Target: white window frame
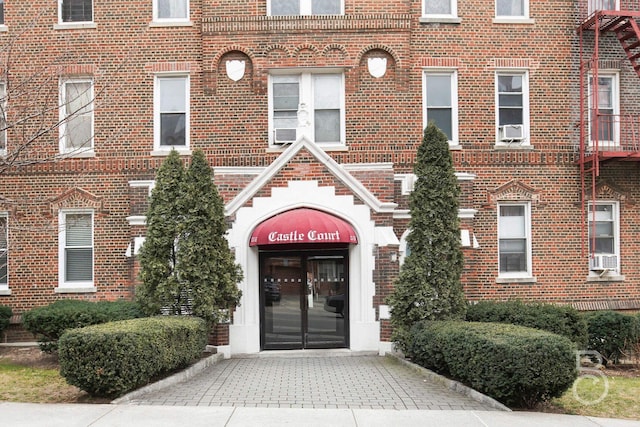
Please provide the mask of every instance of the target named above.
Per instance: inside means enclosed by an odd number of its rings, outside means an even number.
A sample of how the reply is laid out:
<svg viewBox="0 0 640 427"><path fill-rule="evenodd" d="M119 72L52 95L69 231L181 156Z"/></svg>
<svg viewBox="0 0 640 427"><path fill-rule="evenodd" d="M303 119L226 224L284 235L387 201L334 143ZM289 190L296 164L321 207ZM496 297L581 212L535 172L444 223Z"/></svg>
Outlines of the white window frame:
<svg viewBox="0 0 640 427"><path fill-rule="evenodd" d="M165 18L159 17L159 6L158 2L161 0L153 0L153 23L169 24L173 24L190 23L190 0L182 0L186 5L186 17L182 18Z"/></svg>
<svg viewBox="0 0 640 427"><path fill-rule="evenodd" d="M94 156L95 119L94 100L94 82L92 78L66 78L60 80L60 99L59 118L60 122L59 131L59 150L61 154L73 156ZM69 121L75 117L90 116L90 136L89 141L84 142L81 147L67 147L67 132ZM86 84L87 82L90 86L89 91L89 102L80 108L89 110L85 112L71 111L67 111L66 94L68 84Z"/></svg>
<svg viewBox="0 0 640 427"><path fill-rule="evenodd" d="M0 233L4 232L4 244L0 240L0 254L4 254L6 258L4 269L6 270L6 277L0 277L0 291L5 291L9 290L9 216L7 212L0 212L0 220L4 221L6 225L4 231L0 225ZM0 260L0 269L2 266L2 260Z"/></svg>
<svg viewBox="0 0 640 427"><path fill-rule="evenodd" d="M497 206L497 235L498 273L498 278L513 278L532 279L532 244L531 221L531 202L500 202ZM524 219L525 235L520 237L526 239L525 247L526 253L526 270L513 272L502 272L500 259L501 259L500 247L501 235L501 210L500 208L505 206L520 206L524 207Z"/></svg>
<svg viewBox="0 0 640 427"><path fill-rule="evenodd" d="M428 0L422 0L421 11L421 16L424 18L432 18L436 19L443 18L445 19L458 18L457 9L457 0L447 0L450 5L450 13L446 14L427 13L426 9Z"/></svg>
<svg viewBox="0 0 640 427"><path fill-rule="evenodd" d="M427 80L429 76L445 76L449 77L451 97L450 102L451 106L441 106L444 108L451 108L451 139L448 140L450 147L455 147L459 146L458 131L458 78L456 69L425 69L423 73L423 129L426 128L429 122L428 111L428 101Z"/></svg>
<svg viewBox="0 0 640 427"><path fill-rule="evenodd" d="M297 0L300 4L300 15L291 15L294 16L303 16L307 15L322 16L333 16L331 15L326 15L312 14L312 0ZM267 16L286 16L288 15L272 15L271 10L271 4L272 0L267 0ZM344 0L340 0L341 6L341 10L339 15L344 15Z"/></svg>
<svg viewBox="0 0 640 427"><path fill-rule="evenodd" d="M620 75L619 70L609 70L605 69L598 72L598 79L606 78L611 79L612 117L613 140L598 140L599 149L606 149L607 146L616 148L620 146L620 125L619 121L620 109ZM592 122L593 92L592 87L593 75L589 73L588 80L588 139L590 148L596 143L592 137Z"/></svg>
<svg viewBox="0 0 640 427"><path fill-rule="evenodd" d="M95 274L95 217L93 209L63 209L59 211L59 251L58 255L59 263L59 288L85 289L94 290ZM91 280L75 281L66 281L66 251L67 247L66 242L66 227L67 215L90 215L91 219L91 232L92 268L92 276Z"/></svg>
<svg viewBox="0 0 640 427"><path fill-rule="evenodd" d="M92 6L92 15L90 20L80 21L63 21L63 4L65 0L58 0L58 21L59 25L66 26L73 26L78 25L89 24L94 23L95 15L95 1L91 0Z"/></svg>
<svg viewBox="0 0 640 427"><path fill-rule="evenodd" d="M151 154L166 155L174 149L179 152L185 154L189 154L190 140L190 76L188 73L181 72L177 73L163 73L154 75L154 152ZM160 81L164 79L183 79L185 87L185 139L185 144L172 146L170 145L161 145L161 116L162 112L160 103L161 99L161 88Z"/></svg>
<svg viewBox="0 0 640 427"><path fill-rule="evenodd" d="M327 69L305 70L274 70L270 73L269 78L268 114L269 124L269 143L270 147L282 147L279 145L275 144L274 131L275 133L274 116L273 85L278 76L299 76L299 86L300 88L298 117L299 121L298 125L297 140L302 136L306 136L310 141L315 141L314 120L314 102L313 77L318 75L327 74L338 75L341 77L340 90L340 141L322 142L318 142L319 145L325 148L337 147L341 148L345 146L346 137L345 88L345 78L343 69ZM307 126L300 125L307 122Z"/></svg>
<svg viewBox="0 0 640 427"><path fill-rule="evenodd" d="M529 76L529 71L525 69L503 69L495 71L495 122L496 146L530 146L530 99ZM500 109L500 105L499 98L501 93L499 90L499 78L502 76L522 76L522 92L523 138L515 143L501 140ZM514 92L505 92L509 94Z"/></svg>
<svg viewBox="0 0 640 427"><path fill-rule="evenodd" d="M599 200L594 202L589 202L588 207L588 219L587 223L588 227L588 239L589 251L591 254L591 238L593 218L594 211L593 208L594 204L597 206L610 206L612 210L612 217L611 221L613 224L613 234L612 238L614 239L614 253L594 252L594 255L613 255L617 256L617 261L616 272L620 272L620 258L621 260L620 251L620 205L618 201L604 200ZM591 274L599 274L596 272L591 272Z"/></svg>
<svg viewBox="0 0 640 427"><path fill-rule="evenodd" d="M498 2L499 0L495 0L495 19L512 20L524 20L529 19L529 0L522 0L523 4L523 13L520 15L500 15L498 12ZM519 0L510 0L513 1L521 1Z"/></svg>

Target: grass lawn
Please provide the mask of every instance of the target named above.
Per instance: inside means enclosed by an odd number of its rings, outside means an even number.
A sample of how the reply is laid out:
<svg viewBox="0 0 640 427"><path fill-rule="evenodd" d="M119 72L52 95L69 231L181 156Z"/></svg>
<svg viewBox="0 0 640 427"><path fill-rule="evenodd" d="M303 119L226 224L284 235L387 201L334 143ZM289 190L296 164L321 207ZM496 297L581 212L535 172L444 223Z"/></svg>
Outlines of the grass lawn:
<svg viewBox="0 0 640 427"><path fill-rule="evenodd" d="M612 418L640 419L640 403L638 399L640 392L640 377L635 376L595 376L593 377L584 377L578 380L574 386L575 392L571 388L561 397L553 400L550 405L565 413L588 416ZM605 393L605 377L608 388Z"/></svg>
<svg viewBox="0 0 640 427"><path fill-rule="evenodd" d="M42 403L58 403L77 402L86 394L77 388L67 384L64 378L60 376L58 370L54 369L47 369L21 366L0 358L0 401Z"/></svg>

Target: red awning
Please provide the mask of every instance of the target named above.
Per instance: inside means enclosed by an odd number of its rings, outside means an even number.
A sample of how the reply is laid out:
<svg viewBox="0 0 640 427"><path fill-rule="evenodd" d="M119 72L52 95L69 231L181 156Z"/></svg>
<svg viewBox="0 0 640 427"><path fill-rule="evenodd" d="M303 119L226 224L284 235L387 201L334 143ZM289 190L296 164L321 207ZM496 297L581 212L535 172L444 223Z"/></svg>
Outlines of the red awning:
<svg viewBox="0 0 640 427"><path fill-rule="evenodd" d="M352 227L346 222L336 217L318 210L305 208L300 208L288 211L267 219L255 228L250 238L250 246L263 245L292 244L328 243L357 243L357 237Z"/></svg>

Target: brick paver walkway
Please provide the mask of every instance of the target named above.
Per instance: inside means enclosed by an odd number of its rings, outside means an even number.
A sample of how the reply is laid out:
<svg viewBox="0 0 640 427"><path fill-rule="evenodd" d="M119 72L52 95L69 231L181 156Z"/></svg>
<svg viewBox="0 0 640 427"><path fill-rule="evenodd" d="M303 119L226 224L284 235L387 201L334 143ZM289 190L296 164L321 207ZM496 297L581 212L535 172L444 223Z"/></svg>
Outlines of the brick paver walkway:
<svg viewBox="0 0 640 427"><path fill-rule="evenodd" d="M490 407L449 389L443 385L429 380L418 372L390 357L368 356L328 356L311 357L277 357L233 358L214 364L193 378L159 391L147 393L129 402L135 405L226 406L283 408L317 408L453 410L493 410Z"/></svg>

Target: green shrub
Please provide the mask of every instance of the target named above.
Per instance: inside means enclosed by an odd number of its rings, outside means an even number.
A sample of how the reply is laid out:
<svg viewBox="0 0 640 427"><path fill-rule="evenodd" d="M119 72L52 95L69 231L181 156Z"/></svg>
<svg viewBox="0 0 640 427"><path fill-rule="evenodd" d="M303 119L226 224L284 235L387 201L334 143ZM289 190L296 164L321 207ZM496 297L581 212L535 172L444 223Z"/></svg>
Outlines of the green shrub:
<svg viewBox="0 0 640 427"><path fill-rule="evenodd" d="M603 358L603 362L605 365L611 362L617 364L627 348L632 346L638 342L640 329L638 316L628 315L618 312L607 310L587 313L583 316L586 319L589 337L588 344L588 349L598 351Z"/></svg>
<svg viewBox="0 0 640 427"><path fill-rule="evenodd" d="M10 307L2 305L0 305L0 334L8 327L10 319L12 315L12 311Z"/></svg>
<svg viewBox="0 0 640 427"><path fill-rule="evenodd" d="M541 330L506 324L453 321L425 321L417 323L411 330L412 344L410 349L411 357L416 363L453 378L509 406L530 408L541 402L560 395L572 385L577 376L575 345L568 338Z"/></svg>
<svg viewBox="0 0 640 427"><path fill-rule="evenodd" d="M467 321L482 322L493 322L506 323L540 329L567 337L575 343L579 349L584 349L588 341L587 325L584 319L577 310L569 306L539 303L526 303L516 300L509 301L482 301L469 306L466 317Z"/></svg>
<svg viewBox="0 0 640 427"><path fill-rule="evenodd" d="M57 349L57 341L66 330L76 328L113 321L135 318L144 316L135 302L121 300L111 302L107 301L95 302L65 299L57 301L47 306L35 308L22 314L23 327L35 335L42 350L50 353Z"/></svg>
<svg viewBox="0 0 640 427"><path fill-rule="evenodd" d="M162 316L150 318L133 319L97 325L66 331L59 341L59 357L61 374L68 382L95 396L116 397L147 383L156 376L188 365L201 356L207 341L207 332L206 323L201 319L193 317Z"/></svg>

